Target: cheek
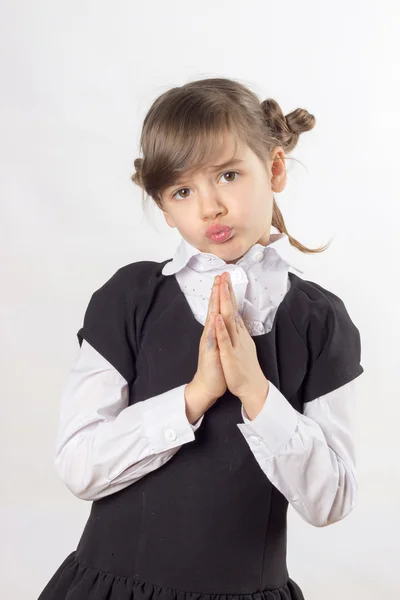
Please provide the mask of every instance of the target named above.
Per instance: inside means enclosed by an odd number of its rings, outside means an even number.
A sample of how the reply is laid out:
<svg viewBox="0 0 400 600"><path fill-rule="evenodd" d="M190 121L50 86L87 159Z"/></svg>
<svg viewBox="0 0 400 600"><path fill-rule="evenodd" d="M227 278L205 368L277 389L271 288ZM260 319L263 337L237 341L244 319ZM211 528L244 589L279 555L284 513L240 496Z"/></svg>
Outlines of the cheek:
<svg viewBox="0 0 400 600"><path fill-rule="evenodd" d="M191 243L195 242L198 238L199 234L199 226L198 217L194 216L191 211L183 211L182 209L176 217L177 226L180 231L183 232L188 239L191 240ZM193 244L196 245L196 243Z"/></svg>
<svg viewBox="0 0 400 600"><path fill-rule="evenodd" d="M250 219L255 220L261 217L265 217L267 206L267 199L258 192L254 191L250 193L245 197L244 203L242 200L238 208L238 209L242 217Z"/></svg>

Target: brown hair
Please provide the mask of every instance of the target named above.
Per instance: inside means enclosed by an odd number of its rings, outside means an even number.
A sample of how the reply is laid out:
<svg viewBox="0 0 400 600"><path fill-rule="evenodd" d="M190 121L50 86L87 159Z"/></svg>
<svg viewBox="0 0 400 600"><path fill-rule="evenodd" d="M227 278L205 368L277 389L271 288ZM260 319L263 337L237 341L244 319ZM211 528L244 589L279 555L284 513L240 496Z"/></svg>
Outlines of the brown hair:
<svg viewBox="0 0 400 600"><path fill-rule="evenodd" d="M281 146L286 154L294 149L301 133L313 129L316 118L306 110L298 108L285 116L277 102L271 98L260 102L255 93L236 80L221 78L210 78L190 82L180 87L171 88L154 101L144 120L140 141L140 145L144 158L137 158L134 162L135 172L131 178L162 209L162 191L174 183L180 174L203 166L214 149L214 144L222 141L223 134L227 131L234 134L235 138L244 141L263 162L274 147ZM278 231L287 235L292 246L305 253L323 252L330 244L314 249L307 248L288 233L281 211L274 198L273 203L272 224Z"/></svg>

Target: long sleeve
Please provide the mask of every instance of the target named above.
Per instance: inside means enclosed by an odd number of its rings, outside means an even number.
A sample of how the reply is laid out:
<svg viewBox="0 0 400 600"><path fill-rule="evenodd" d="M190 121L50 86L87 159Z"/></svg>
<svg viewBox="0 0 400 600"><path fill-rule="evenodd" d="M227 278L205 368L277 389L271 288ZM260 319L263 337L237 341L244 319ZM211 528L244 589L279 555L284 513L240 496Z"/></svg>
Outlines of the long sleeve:
<svg viewBox="0 0 400 600"><path fill-rule="evenodd" d="M261 468L273 484L286 498L303 519L314 526L321 527L337 522L349 514L355 506L358 487L356 476L356 462L353 432L357 383L355 379L325 395L304 404L304 415L295 410L275 386L271 382L268 396L262 409L255 419L250 420L242 405L242 416L244 423L239 423L238 426Z"/></svg>
<svg viewBox="0 0 400 600"><path fill-rule="evenodd" d="M203 416L193 425L187 420L184 393L186 384L128 407L128 385L123 376L84 339L78 357L72 368L60 401L59 425L55 456L55 465L62 481L74 495L85 500L94 500L119 491L160 467L173 457L182 445L195 439L195 432L201 424Z"/></svg>

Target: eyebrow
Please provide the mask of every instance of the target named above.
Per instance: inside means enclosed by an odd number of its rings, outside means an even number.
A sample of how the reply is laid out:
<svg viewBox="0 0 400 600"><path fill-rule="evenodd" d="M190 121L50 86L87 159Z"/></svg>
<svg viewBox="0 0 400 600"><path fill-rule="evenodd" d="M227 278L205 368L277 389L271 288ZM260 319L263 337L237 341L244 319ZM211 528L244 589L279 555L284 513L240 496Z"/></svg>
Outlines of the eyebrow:
<svg viewBox="0 0 400 600"><path fill-rule="evenodd" d="M236 158L237 159L228 160L227 162L217 165L212 166L211 169L212 170L218 170L218 169L227 167L227 166L239 164L244 162L244 160Z"/></svg>
<svg viewBox="0 0 400 600"><path fill-rule="evenodd" d="M235 159L229 160L223 163L209 167L209 170L214 171L216 171L222 168L226 168L228 166L232 166L240 164L246 162L242 159L237 158ZM183 180L185 176L186 175L181 175L183 176L178 176L175 181L169 186L168 186L167 190L169 190L179 184L179 182Z"/></svg>

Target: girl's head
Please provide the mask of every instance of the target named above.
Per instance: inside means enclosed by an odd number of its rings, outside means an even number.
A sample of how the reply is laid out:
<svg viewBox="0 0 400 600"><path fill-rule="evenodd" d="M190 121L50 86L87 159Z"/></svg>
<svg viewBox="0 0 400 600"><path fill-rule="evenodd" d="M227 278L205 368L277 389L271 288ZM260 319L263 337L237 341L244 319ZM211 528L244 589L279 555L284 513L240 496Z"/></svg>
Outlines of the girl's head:
<svg viewBox="0 0 400 600"><path fill-rule="evenodd" d="M169 90L156 99L145 117L140 141L143 157L134 161L136 172L132 178L156 203L163 213L169 226L175 227L188 242L203 252L209 252L230 263L235 263L254 243L269 244L271 225L288 235L291 244L303 252L321 252L327 248L308 249L290 235L272 193L283 191L287 180L285 155L296 146L300 133L312 129L316 119L304 109L297 109L285 117L277 103L271 99L261 102L253 92L235 80L219 78L210 78L191 82ZM210 224L227 225L234 231L229 240L221 244L211 241L205 234Z"/></svg>

